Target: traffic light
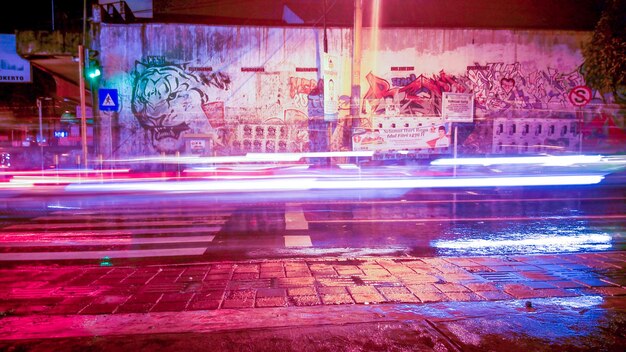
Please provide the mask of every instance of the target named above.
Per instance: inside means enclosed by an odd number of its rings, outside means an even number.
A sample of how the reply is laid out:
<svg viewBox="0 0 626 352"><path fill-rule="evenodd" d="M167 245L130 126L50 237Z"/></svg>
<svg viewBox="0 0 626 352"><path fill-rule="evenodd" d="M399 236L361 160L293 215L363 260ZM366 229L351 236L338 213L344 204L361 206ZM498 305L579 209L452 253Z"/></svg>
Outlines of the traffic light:
<svg viewBox="0 0 626 352"><path fill-rule="evenodd" d="M88 63L85 71L86 77L89 81L94 82L101 76L102 72L101 65L98 58L99 52L95 50L89 50L88 59Z"/></svg>

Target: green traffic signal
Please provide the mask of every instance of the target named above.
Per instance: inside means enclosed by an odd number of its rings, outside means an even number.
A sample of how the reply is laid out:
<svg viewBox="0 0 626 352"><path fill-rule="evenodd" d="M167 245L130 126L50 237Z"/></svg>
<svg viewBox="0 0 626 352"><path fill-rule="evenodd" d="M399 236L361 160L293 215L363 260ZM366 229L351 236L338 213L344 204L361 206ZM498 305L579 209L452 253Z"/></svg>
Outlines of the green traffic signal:
<svg viewBox="0 0 626 352"><path fill-rule="evenodd" d="M93 80L94 79L95 79L101 75L101 73L100 69L96 66L91 66L90 64L90 66L87 73L88 78Z"/></svg>
<svg viewBox="0 0 626 352"><path fill-rule="evenodd" d="M100 63L97 58L99 56L99 52L95 50L89 50L88 57L89 57L88 64L86 71L86 75L89 80L93 81L97 79L101 76L102 72Z"/></svg>

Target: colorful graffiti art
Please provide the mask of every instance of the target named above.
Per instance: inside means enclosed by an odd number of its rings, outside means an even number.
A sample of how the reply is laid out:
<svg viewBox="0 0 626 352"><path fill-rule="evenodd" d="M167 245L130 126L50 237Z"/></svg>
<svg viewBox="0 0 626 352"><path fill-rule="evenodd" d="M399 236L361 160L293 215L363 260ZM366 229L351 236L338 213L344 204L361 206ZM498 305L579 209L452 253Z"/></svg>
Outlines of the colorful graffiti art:
<svg viewBox="0 0 626 352"><path fill-rule="evenodd" d="M498 63L476 64L467 67L466 73L458 76L449 75L443 70L431 77L413 74L402 77L392 77L389 81L370 73L366 76L369 88L363 99L362 114L386 115L392 106L395 114L409 116L439 116L441 112L441 96L443 92L471 92L475 94L477 114L515 110L543 109L568 106L567 94L574 87L585 83L577 68L564 73L552 68L544 70L524 70L521 64L517 62L512 64Z"/></svg>
<svg viewBox="0 0 626 352"><path fill-rule="evenodd" d="M183 136L188 133L215 133L215 127L212 120L219 124L223 124L223 110L216 109L209 93L213 89L227 89L231 81L225 73L191 73L186 71L185 66L162 62L148 64L136 61L131 102L131 108L134 115L143 129L149 132L153 147L156 151L164 153L172 153L184 150L184 143Z"/></svg>

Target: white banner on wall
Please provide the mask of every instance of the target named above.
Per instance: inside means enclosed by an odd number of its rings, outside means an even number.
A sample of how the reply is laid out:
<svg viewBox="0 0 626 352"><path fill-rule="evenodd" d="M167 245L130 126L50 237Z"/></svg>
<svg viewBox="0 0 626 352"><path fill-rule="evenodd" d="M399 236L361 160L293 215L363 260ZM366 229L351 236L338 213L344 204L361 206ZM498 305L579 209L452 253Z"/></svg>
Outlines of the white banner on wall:
<svg viewBox="0 0 626 352"><path fill-rule="evenodd" d="M328 122L333 122L337 120L338 114L338 91L339 87L338 76L338 71L339 63L337 60L336 56L330 55L328 53L324 53L324 63L323 67L324 79L324 120Z"/></svg>
<svg viewBox="0 0 626 352"><path fill-rule="evenodd" d="M352 138L353 148L354 151L380 151L414 149L445 148L450 146L450 124L444 124L439 126L423 127L399 128L383 128L370 131L364 131L360 133L354 133Z"/></svg>
<svg viewBox="0 0 626 352"><path fill-rule="evenodd" d="M31 66L29 61L24 59L17 54L16 47L16 39L14 34L0 34L0 82L11 83L31 83Z"/></svg>
<svg viewBox="0 0 626 352"><path fill-rule="evenodd" d="M474 110L474 95L470 93L459 93L443 92L442 97L442 114L445 122L473 122Z"/></svg>

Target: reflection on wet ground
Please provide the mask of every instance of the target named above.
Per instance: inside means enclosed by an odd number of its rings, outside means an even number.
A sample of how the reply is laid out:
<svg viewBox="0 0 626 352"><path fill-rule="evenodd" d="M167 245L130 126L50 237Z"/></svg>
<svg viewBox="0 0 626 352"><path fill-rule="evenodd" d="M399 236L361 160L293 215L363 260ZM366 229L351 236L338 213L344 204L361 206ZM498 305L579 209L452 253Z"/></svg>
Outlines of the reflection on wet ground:
<svg viewBox="0 0 626 352"><path fill-rule="evenodd" d="M125 246L134 250L196 247L205 251L204 259L313 257L325 255L344 257L373 256L433 256L502 255L619 250L626 249L626 204L622 187L571 187L566 188L510 188L470 189L462 191L435 190L405 191L393 198L356 198L340 192L333 197L326 192L323 200L315 198L321 195L311 191L302 199L295 193L286 200L277 199L268 194L233 197L188 195L148 196L139 197L118 195L86 198L17 198L4 202L4 210L0 210L0 225L4 228L18 224L37 226L31 237L59 242L51 250L60 250L61 239L68 250L80 244L82 250L99 250L96 244L107 236L141 239ZM67 238L54 238L53 232L70 231L84 242L67 243ZM45 251L30 244L11 248L10 252ZM299 227L287 226L299 218Z"/></svg>

